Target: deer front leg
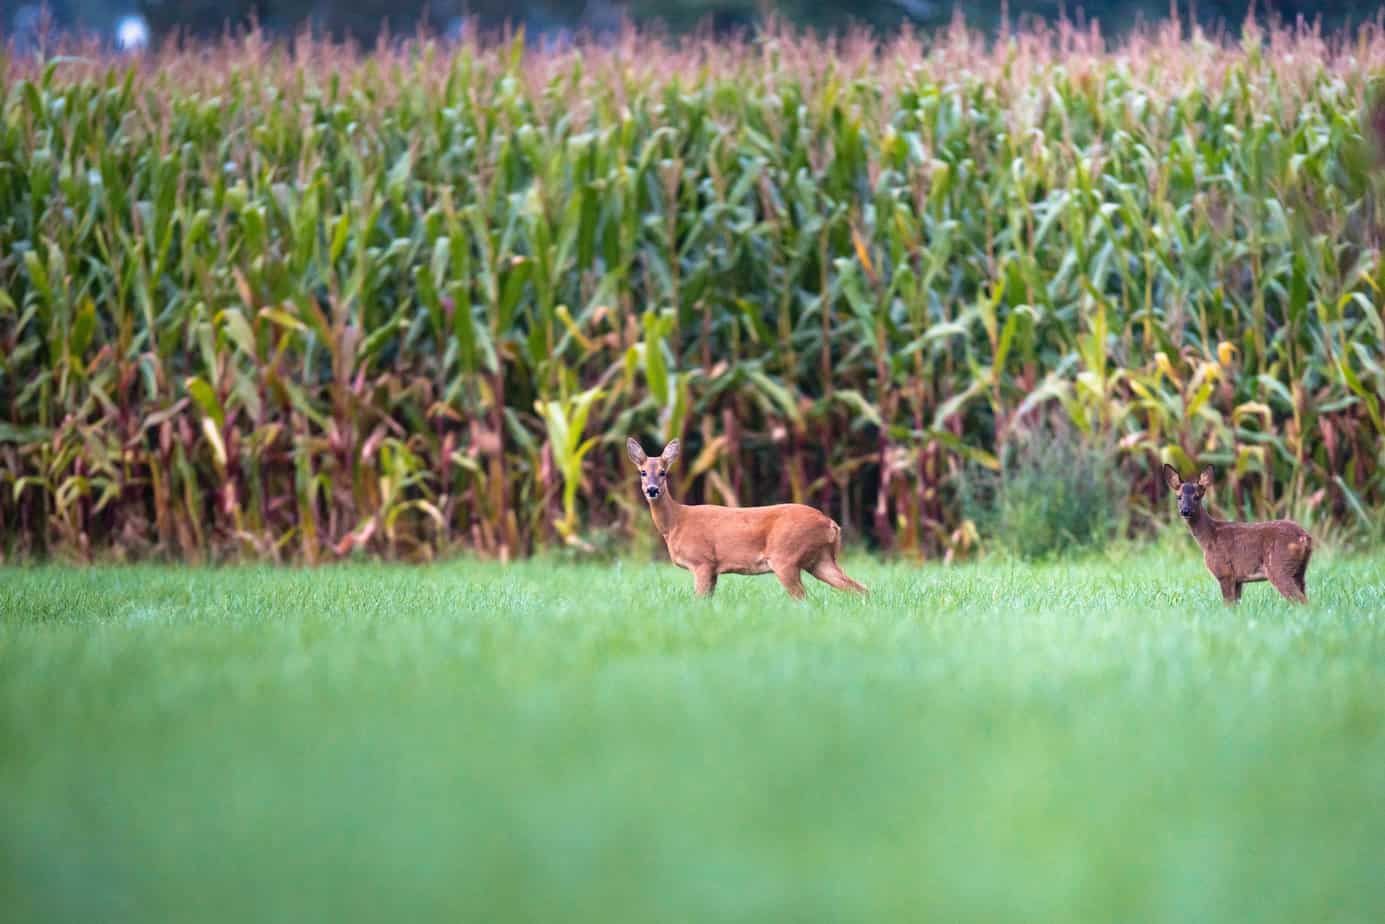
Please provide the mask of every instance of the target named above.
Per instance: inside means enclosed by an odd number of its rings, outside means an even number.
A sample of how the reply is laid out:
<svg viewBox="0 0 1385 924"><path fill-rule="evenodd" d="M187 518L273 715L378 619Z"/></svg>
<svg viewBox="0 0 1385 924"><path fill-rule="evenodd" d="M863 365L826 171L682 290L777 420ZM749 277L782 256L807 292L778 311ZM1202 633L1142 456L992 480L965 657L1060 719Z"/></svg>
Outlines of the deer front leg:
<svg viewBox="0 0 1385 924"><path fill-rule="evenodd" d="M1242 584L1234 578L1218 578L1219 583L1223 597L1224 603L1231 605L1238 603L1241 595Z"/></svg>
<svg viewBox="0 0 1385 924"><path fill-rule="evenodd" d="M717 582L718 573L714 565L703 565L692 569L695 583L694 592L698 597L710 596L714 593Z"/></svg>

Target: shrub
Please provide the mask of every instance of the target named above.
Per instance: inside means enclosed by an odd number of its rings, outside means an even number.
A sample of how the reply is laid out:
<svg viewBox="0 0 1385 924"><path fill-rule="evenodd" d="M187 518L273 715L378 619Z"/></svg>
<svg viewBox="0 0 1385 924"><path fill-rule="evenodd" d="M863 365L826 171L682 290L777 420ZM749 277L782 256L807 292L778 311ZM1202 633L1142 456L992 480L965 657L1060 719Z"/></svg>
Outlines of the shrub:
<svg viewBox="0 0 1385 924"><path fill-rule="evenodd" d="M1024 559L1039 560L1090 551L1123 535L1129 520L1129 485L1120 471L1116 453L1108 448L1096 447L1077 438L1070 428L1052 427L1022 432L1008 442L1000 472L974 467L963 477L960 494L965 515L974 522L988 546Z"/></svg>

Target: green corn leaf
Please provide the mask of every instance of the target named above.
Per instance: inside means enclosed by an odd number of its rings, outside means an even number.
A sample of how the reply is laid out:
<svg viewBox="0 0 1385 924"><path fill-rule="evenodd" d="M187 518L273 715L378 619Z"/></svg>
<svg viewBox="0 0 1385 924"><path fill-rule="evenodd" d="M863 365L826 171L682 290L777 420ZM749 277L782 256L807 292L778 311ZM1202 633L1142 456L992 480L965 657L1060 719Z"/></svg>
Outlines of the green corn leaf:
<svg viewBox="0 0 1385 924"><path fill-rule="evenodd" d="M782 414L796 425L801 425L802 421L800 410L789 389L782 384L772 379L762 371L757 369L747 370L746 376L763 394L767 395Z"/></svg>
<svg viewBox="0 0 1385 924"><path fill-rule="evenodd" d="M185 380L185 388L206 417L212 420L218 430L224 428L225 418L223 408L212 387L202 379L197 377L191 377Z"/></svg>
<svg viewBox="0 0 1385 924"><path fill-rule="evenodd" d="M657 314L652 311L644 313L643 320L645 338L643 347L645 371L650 393L660 406L669 404L668 372L663 351L664 333Z"/></svg>
<svg viewBox="0 0 1385 924"><path fill-rule="evenodd" d="M90 345L96 329L96 310L94 302L88 298L83 303L74 317L69 340L69 351L74 361L79 363Z"/></svg>
<svg viewBox="0 0 1385 924"><path fill-rule="evenodd" d="M223 333L244 353L252 357L257 356L257 351L254 334L250 325L242 312L238 309L227 309L217 314L217 321Z"/></svg>

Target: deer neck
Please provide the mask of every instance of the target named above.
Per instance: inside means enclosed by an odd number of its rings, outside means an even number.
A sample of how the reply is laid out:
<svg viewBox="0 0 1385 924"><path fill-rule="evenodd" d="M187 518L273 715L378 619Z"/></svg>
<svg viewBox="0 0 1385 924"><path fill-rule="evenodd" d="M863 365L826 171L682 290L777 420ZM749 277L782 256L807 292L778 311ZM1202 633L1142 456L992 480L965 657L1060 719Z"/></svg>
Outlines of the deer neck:
<svg viewBox="0 0 1385 924"><path fill-rule="evenodd" d="M665 490L660 493L659 497L648 502L655 525L661 535L666 538L675 527L680 517L683 507L670 496L669 492Z"/></svg>
<svg viewBox="0 0 1385 924"><path fill-rule="evenodd" d="M1186 520L1189 529L1200 546L1206 547L1215 539L1217 523L1206 511L1200 503L1196 509L1194 516Z"/></svg>

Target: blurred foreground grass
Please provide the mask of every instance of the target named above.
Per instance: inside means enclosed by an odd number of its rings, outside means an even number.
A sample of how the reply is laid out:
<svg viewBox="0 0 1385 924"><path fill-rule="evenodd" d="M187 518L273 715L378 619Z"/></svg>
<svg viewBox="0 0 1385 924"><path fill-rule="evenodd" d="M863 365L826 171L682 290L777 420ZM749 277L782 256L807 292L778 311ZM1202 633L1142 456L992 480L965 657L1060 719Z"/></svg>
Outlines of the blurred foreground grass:
<svg viewBox="0 0 1385 924"><path fill-rule="evenodd" d="M875 595L863 602L814 586L809 604L790 606L772 578L726 579L713 602L692 601L688 576L666 565L456 564L427 567L343 566L319 571L159 568L3 570L0 580L0 884L10 920L361 920L434 918L631 920L896 919L1369 921L1385 914L1385 559L1323 559L1309 572L1311 607L1292 610L1261 584L1238 610L1224 609L1198 561L1147 553L1127 560L1036 566L989 563L948 569L851 564Z"/></svg>

